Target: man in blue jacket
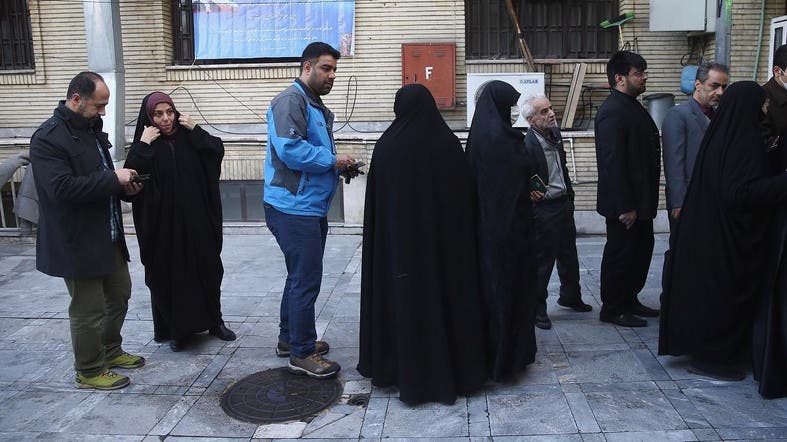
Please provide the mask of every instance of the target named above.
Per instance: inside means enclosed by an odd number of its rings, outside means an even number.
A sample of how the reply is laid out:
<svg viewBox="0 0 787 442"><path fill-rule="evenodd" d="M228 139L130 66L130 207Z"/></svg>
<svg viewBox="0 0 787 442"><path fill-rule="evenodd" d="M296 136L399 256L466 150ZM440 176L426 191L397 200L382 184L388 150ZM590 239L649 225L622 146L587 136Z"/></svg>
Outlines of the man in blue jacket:
<svg viewBox="0 0 787 442"><path fill-rule="evenodd" d="M354 164L355 160L350 155L336 153L332 130L334 116L321 100L321 95L327 95L332 89L340 53L327 43L313 42L305 48L301 57L301 74L293 84L274 98L267 113L268 129L267 154L265 164L264 205L267 225L275 237L284 255L288 274L282 297L280 313L280 331L276 354L281 357L289 356L289 370L316 378L330 378L340 370L340 365L323 357L330 349L326 342L316 340L314 305L320 290L322 273L322 261L328 227L327 212L338 183L339 172Z"/></svg>
<svg viewBox="0 0 787 442"><path fill-rule="evenodd" d="M664 172L666 183L666 200L671 231L673 231L681 210L682 203L691 178L698 151L711 117L728 83L728 69L726 65L714 62L706 62L699 66L695 79L695 91L686 103L675 107L669 111L663 122L662 129Z"/></svg>

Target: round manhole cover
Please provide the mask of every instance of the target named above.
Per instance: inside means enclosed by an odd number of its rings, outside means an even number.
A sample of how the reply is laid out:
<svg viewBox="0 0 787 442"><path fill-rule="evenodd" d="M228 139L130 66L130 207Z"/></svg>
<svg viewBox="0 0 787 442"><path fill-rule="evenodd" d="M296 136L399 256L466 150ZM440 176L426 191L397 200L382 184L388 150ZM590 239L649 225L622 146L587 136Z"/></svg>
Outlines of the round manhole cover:
<svg viewBox="0 0 787 442"><path fill-rule="evenodd" d="M221 408L230 416L242 421L259 424L264 424L303 419L313 415L336 402L342 392L342 384L336 379L319 380L289 373L286 368L278 368L253 374L237 382L224 392L221 399Z"/></svg>

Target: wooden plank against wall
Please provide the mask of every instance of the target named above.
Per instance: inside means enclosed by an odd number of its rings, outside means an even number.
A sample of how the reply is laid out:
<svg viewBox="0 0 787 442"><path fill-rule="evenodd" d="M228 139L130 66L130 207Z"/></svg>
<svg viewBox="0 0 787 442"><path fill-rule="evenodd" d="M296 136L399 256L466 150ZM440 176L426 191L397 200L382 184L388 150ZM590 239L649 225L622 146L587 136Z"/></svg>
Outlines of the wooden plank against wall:
<svg viewBox="0 0 787 442"><path fill-rule="evenodd" d="M583 63L576 63L570 86L568 93L564 112L560 127L566 129L570 129L573 127L577 106L581 93L585 75L587 68L587 64Z"/></svg>

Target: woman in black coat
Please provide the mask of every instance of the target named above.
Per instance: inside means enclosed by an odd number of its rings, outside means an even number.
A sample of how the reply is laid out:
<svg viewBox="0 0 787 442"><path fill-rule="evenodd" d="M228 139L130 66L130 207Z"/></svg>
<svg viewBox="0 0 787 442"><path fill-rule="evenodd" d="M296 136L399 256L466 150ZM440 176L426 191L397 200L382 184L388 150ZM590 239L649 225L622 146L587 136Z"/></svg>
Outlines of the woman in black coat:
<svg viewBox="0 0 787 442"><path fill-rule="evenodd" d="M398 386L400 400L409 404L434 401L452 404L458 395L471 393L485 383L486 373L482 304L477 281L472 179L458 139L444 122L428 89L420 84L406 85L397 92L394 107L396 119L376 143L367 180L364 221L361 299L359 373L372 379L373 386Z"/></svg>
<svg viewBox="0 0 787 442"><path fill-rule="evenodd" d="M223 275L223 268L220 255L222 246L222 213L219 189L220 167L224 152L222 140L207 133L188 116L179 114L169 96L160 92L154 92L145 97L140 110L133 142L124 166L150 176L143 190L133 201L133 215L147 285L151 293L154 328L154 339L158 342L169 339L172 351L180 351L189 335L206 330L223 340L234 340L236 335L223 324L220 305L220 288Z"/></svg>
<svg viewBox="0 0 787 442"><path fill-rule="evenodd" d="M775 208L783 206L787 200L787 174L770 176L761 124L766 96L764 90L754 82L735 82L726 91L704 137L676 230L672 235L671 257L665 265L664 288L662 297L659 354L688 355L693 358L689 371L723 380L741 380L745 375L736 367L742 357L748 360L755 307L762 301L768 265L766 234Z"/></svg>
<svg viewBox="0 0 787 442"><path fill-rule="evenodd" d="M512 110L518 110L517 101L520 95L513 87L503 81L492 81L485 86L477 103L467 143L466 156L474 172L477 213L477 239L479 258L479 276L485 307L487 328L488 367L491 378L496 381L510 380L527 365L534 361L536 350L535 332L536 278L536 265L533 247L532 214L529 179L535 172L535 163L525 150L524 134L512 125Z"/></svg>

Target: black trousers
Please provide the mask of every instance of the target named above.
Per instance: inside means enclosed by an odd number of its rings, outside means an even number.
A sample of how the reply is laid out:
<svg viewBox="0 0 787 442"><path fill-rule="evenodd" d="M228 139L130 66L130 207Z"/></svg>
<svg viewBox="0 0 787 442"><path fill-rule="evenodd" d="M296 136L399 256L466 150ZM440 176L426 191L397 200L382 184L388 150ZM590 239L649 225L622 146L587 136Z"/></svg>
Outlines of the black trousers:
<svg viewBox="0 0 787 442"><path fill-rule="evenodd" d="M653 220L637 220L628 231L622 223L615 219L606 219L607 240L604 248L601 269L601 297L602 301L601 316L609 317L619 315L628 311L638 302L637 296L645 284L652 256L654 244Z"/></svg>
<svg viewBox="0 0 787 442"><path fill-rule="evenodd" d="M559 200L550 200L537 203L534 207L534 218L535 246L537 261L537 311L545 312L548 293L548 285L553 269L556 263L560 284L560 298L570 303L581 300L581 294L578 259L576 245L576 230L573 213L574 209L573 203L566 197Z"/></svg>

